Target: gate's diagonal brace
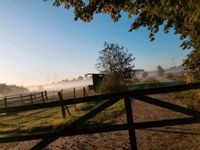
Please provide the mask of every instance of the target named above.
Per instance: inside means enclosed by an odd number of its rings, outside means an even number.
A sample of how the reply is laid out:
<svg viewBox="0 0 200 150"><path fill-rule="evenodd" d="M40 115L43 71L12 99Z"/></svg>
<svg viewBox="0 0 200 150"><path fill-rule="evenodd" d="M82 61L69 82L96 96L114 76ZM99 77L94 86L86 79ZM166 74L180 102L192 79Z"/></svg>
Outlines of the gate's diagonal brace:
<svg viewBox="0 0 200 150"><path fill-rule="evenodd" d="M49 144L57 139L61 136L62 136L63 132L66 132L68 130L73 129L77 127L81 124L87 120L92 118L94 116L100 112L104 110L115 103L119 101L122 97L115 97L105 102L99 106L89 112L85 115L83 116L79 119L70 124L62 129L58 132L55 132L50 135L46 137L41 141L34 146L34 147L30 149L33 150L39 150L45 147Z"/></svg>
<svg viewBox="0 0 200 150"><path fill-rule="evenodd" d="M135 98L144 102L149 103L154 105L159 106L163 108L164 108L178 112L188 115L192 116L196 118L200 118L200 112L198 111L187 108L180 106L170 103L159 100L151 97L139 95L140 96L136 96L132 97Z"/></svg>

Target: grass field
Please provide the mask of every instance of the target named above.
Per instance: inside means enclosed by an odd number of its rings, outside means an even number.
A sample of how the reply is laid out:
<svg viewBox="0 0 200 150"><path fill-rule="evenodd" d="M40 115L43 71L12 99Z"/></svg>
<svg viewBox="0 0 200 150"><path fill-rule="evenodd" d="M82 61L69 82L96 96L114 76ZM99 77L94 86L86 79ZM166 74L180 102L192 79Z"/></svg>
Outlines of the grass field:
<svg viewBox="0 0 200 150"><path fill-rule="evenodd" d="M180 81L171 80L167 79L164 77L155 77L157 78L149 77L151 78L146 78L142 80L141 81L136 83L129 86L129 89L141 89L146 88L157 87L170 86L182 84L184 83Z"/></svg>
<svg viewBox="0 0 200 150"><path fill-rule="evenodd" d="M2 134L14 132L23 133L41 131L45 131L54 129L54 128L68 124L74 120L85 114L93 108L99 105L101 103L96 103L92 102L94 103L84 103L76 105L76 109L75 110L75 106L71 106L69 109L71 116L67 114L67 118L63 119L61 111L61 107L57 107L53 108L36 110L23 112L19 113L4 114L0 114L0 133ZM124 104L123 100L121 100L114 105L108 108L104 111L100 113L95 117L87 122L85 123L87 124L106 123L110 123L114 120L112 120L112 115L121 114L124 110Z"/></svg>
<svg viewBox="0 0 200 150"><path fill-rule="evenodd" d="M56 107L52 108L35 110L17 113L4 114L0 113L0 133L22 132L25 133L30 132L43 131L52 130L58 127L68 124L81 116L82 116L88 112L93 108L99 105L101 103L96 103L92 102L94 103L82 103L75 106L70 106L69 110L71 114L71 117L68 113L66 119L63 119L61 111L61 107ZM92 119L85 123L87 124L91 124L95 125L97 123L112 123L115 118L114 116L119 115L124 112L124 104L123 100L120 100L119 102L112 106L108 108L104 111L97 115ZM169 80L158 79L152 78L148 78L138 83L129 86L130 89L134 89L147 88L155 86L163 86L180 84L182 83L176 82L172 82ZM70 94L67 94L68 99L69 98Z"/></svg>

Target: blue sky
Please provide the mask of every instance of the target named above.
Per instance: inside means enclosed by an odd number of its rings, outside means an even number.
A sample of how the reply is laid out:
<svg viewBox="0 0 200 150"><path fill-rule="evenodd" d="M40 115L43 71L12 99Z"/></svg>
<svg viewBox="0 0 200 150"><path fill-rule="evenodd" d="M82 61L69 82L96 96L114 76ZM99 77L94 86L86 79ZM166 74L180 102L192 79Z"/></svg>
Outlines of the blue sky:
<svg viewBox="0 0 200 150"><path fill-rule="evenodd" d="M0 77L0 82L11 84L24 85L43 84L52 81L56 79L59 80L67 78L70 79L89 72L98 72L95 68L96 60L98 56L98 51L102 49L105 41L118 43L128 48L129 51L136 57L135 64L136 68L148 70L155 70L158 65L160 65L166 68L173 66L172 57L174 57L176 61L176 65L180 65L188 52L181 50L180 46L181 42L178 35L173 35L173 30L169 34L165 34L161 31L159 31L154 42L150 42L148 38L148 31L144 28L132 32L128 32L132 19L128 19L126 15L122 13L122 17L119 22L114 23L108 15L96 15L91 23L85 23L81 21L77 22L73 20L73 11L65 11L63 7L58 8L54 8L51 1L47 2L43 2L42 0L7 0L1 2L0 9L0 66L1 70Z"/></svg>

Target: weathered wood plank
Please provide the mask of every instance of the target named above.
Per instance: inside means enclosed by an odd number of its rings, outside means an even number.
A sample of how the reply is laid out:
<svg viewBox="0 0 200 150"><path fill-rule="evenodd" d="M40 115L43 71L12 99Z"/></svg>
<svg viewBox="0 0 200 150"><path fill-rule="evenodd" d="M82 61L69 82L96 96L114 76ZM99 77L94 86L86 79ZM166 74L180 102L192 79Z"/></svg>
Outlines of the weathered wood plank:
<svg viewBox="0 0 200 150"><path fill-rule="evenodd" d="M32 94L30 94L30 99L32 105L33 103L33 98Z"/></svg>
<svg viewBox="0 0 200 150"><path fill-rule="evenodd" d="M175 92L188 90L195 89L200 89L200 83L196 83L194 84L188 84L175 86L171 86L158 88L142 89L138 90L133 90L125 92L114 93L108 94L98 95L78 98L74 99L75 98L65 100L64 99L62 103L59 102L59 100L42 104L43 103L30 105L11 107L6 108L8 109L2 108L0 109L0 113L5 112L14 112L30 110L36 109L47 108L49 108L64 105L68 105L82 103L87 102L98 101L102 101L106 99L109 99L113 97L118 97L119 99L124 97L127 96L133 97L137 95L146 95L164 93Z"/></svg>
<svg viewBox="0 0 200 150"><path fill-rule="evenodd" d="M160 120L154 121L142 122L134 123L134 128L137 129L149 128L162 127L167 126L182 125L190 124L195 123L200 123L200 119L198 119L194 117L188 117L186 118L182 118L172 119Z"/></svg>
<svg viewBox="0 0 200 150"><path fill-rule="evenodd" d="M44 94L45 93L41 92L41 97L43 102L45 102Z"/></svg>
<svg viewBox="0 0 200 150"><path fill-rule="evenodd" d="M128 125L126 124L119 124L115 125L106 125L99 127L101 126L95 127L88 127L77 129L70 130L66 132L62 132L61 137L66 136L82 135L86 134L90 134L106 132L119 131L128 130ZM6 137L1 137L0 139L0 143L6 143L20 141L24 141L33 140L42 139L46 137L51 135L51 132L38 132L40 133L25 134L13 135ZM57 133L60 131L54 131Z"/></svg>
<svg viewBox="0 0 200 150"><path fill-rule="evenodd" d="M45 92L44 91L45 94L45 98L47 102L48 100L48 95L46 89Z"/></svg>
<svg viewBox="0 0 200 150"><path fill-rule="evenodd" d="M134 125L132 110L131 102L129 97L125 97L124 100L126 113L128 126L129 135L130 141L130 145L132 150L137 150L137 145L135 132Z"/></svg>
<svg viewBox="0 0 200 150"><path fill-rule="evenodd" d="M4 98L5 109L7 109L8 105L7 101L7 97Z"/></svg>
<svg viewBox="0 0 200 150"><path fill-rule="evenodd" d="M66 114L64 105L61 105L61 110L63 118L66 118ZM63 100L61 92L58 92L58 95L61 103Z"/></svg>

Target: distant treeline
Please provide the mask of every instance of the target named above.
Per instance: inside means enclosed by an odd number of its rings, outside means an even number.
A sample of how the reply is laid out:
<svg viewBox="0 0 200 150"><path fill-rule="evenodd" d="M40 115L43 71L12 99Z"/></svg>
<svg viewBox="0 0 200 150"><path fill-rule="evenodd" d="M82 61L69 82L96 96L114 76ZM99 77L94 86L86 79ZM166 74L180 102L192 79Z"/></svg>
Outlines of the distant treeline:
<svg viewBox="0 0 200 150"><path fill-rule="evenodd" d="M29 92L29 90L28 89L21 86L12 85L0 84L0 96L10 95L13 94L17 94Z"/></svg>
<svg viewBox="0 0 200 150"><path fill-rule="evenodd" d="M65 79L61 80L56 83L71 83L79 81L85 81L93 79L92 78L91 74L90 76L86 75L84 76L86 77L80 76L76 78L71 79L73 80ZM53 83L55 83L54 81Z"/></svg>

